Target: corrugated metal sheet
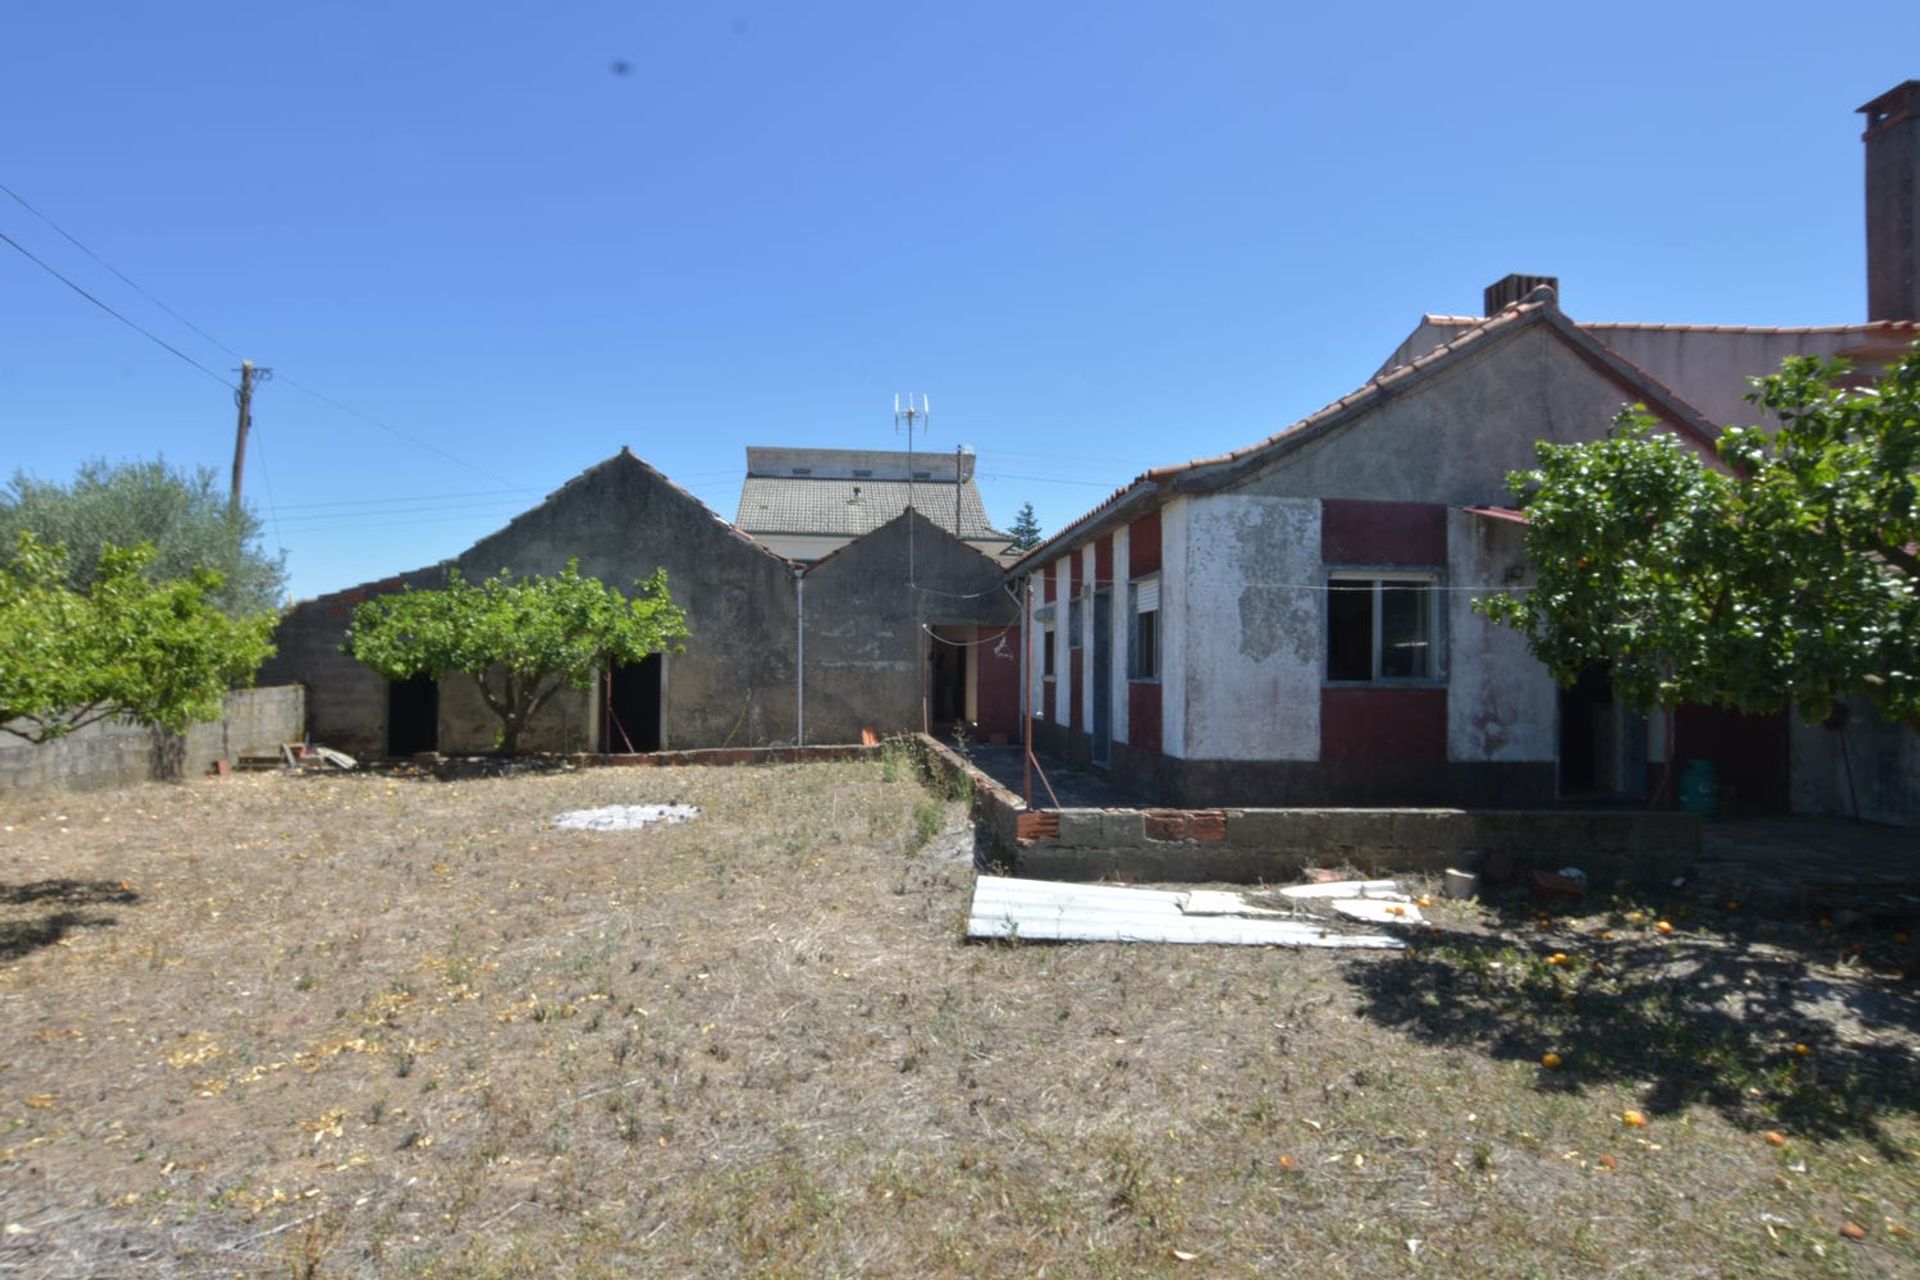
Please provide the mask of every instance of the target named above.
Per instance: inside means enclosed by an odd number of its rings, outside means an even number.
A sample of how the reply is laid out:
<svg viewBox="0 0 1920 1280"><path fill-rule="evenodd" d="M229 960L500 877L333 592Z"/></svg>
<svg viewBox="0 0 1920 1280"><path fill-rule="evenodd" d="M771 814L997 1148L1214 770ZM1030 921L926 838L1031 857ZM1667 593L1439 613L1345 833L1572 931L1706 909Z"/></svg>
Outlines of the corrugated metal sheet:
<svg viewBox="0 0 1920 1280"><path fill-rule="evenodd" d="M1051 941L1089 941L1376 949L1400 949L1403 941L1383 934L1350 933L1325 923L1250 917L1186 914L1181 908L1187 892L1092 884L1072 884L984 875L977 877L967 936L976 939Z"/></svg>

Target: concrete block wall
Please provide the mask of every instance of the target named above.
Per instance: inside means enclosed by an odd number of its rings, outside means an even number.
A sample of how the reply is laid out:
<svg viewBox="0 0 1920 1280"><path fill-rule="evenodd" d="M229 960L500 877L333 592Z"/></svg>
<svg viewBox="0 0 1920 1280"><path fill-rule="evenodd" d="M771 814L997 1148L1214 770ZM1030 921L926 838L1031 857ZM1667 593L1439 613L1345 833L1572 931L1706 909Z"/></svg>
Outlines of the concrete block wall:
<svg viewBox="0 0 1920 1280"><path fill-rule="evenodd" d="M306 718L305 689L293 684L234 691L227 696L224 716L218 721L191 726L186 734L103 721L43 745L11 737L0 738L0 795L22 795L63 790L99 790L148 781L175 781L202 775L217 759L277 752L281 743L301 740Z"/></svg>

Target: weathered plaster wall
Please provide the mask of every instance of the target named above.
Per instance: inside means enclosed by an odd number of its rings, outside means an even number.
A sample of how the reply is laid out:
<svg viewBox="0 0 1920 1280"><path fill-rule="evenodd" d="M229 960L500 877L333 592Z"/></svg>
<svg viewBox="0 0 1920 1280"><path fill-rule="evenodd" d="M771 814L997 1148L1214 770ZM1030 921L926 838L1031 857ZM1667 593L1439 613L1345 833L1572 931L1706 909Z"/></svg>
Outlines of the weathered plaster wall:
<svg viewBox="0 0 1920 1280"><path fill-rule="evenodd" d="M1113 585L1111 630L1113 650L1111 684L1113 739L1115 743L1127 743L1129 739L1129 674L1131 659L1133 612L1129 572L1130 553L1129 530L1124 525L1113 533L1112 569Z"/></svg>
<svg viewBox="0 0 1920 1280"><path fill-rule="evenodd" d="M1869 821L1920 828L1920 731L1881 720L1863 704L1851 704L1843 733L1818 722L1809 726L1794 716L1790 729L1792 813L1853 816L1857 802L1858 816Z"/></svg>
<svg viewBox="0 0 1920 1280"><path fill-rule="evenodd" d="M478 580L506 568L518 574L553 574L577 556L581 572L625 589L664 566L674 600L688 615L686 653L672 657L666 686L665 746L757 745L792 740L795 724L792 566L759 547L653 469L625 452L575 478L544 502L471 548L454 562L465 576ZM444 580L443 565L296 606L277 633L281 654L262 671L262 680L305 683L311 688L310 730L314 739L360 755L383 756L386 747L387 683L337 651L356 600L407 584L432 588ZM578 695L560 698L528 731L529 749L561 749L580 742L580 723L589 715ZM482 749L492 742L491 725L481 732L465 693L443 689L442 724L446 750Z"/></svg>
<svg viewBox="0 0 1920 1280"><path fill-rule="evenodd" d="M923 669L928 653L928 637L921 625L976 626L993 631L1017 621L1015 600L1001 588L1003 573L999 565L914 512L909 511L811 568L805 578L806 724L810 743L857 742L864 727L887 732L916 731L920 728ZM933 589L907 590L910 547L913 581ZM677 674L677 666L669 670L669 691Z"/></svg>
<svg viewBox="0 0 1920 1280"><path fill-rule="evenodd" d="M1532 326L1496 341L1489 349L1409 388L1362 419L1283 455L1260 473L1234 486L1237 492L1261 496L1365 499L1466 505L1507 503L1506 474L1535 466L1535 441L1568 442L1602 437L1627 395L1543 326Z"/></svg>
<svg viewBox="0 0 1920 1280"><path fill-rule="evenodd" d="M1495 624L1474 612L1472 606L1478 592L1461 588L1486 588L1489 593L1506 588L1508 568L1524 564L1524 526L1451 510L1447 518L1448 563L1447 570L1448 684L1447 759L1458 762L1551 762L1557 758L1557 687L1544 665L1530 655L1522 632ZM1531 586L1530 572L1517 586Z"/></svg>
<svg viewBox="0 0 1920 1280"><path fill-rule="evenodd" d="M1187 758L1187 700L1190 687L1196 679L1206 679L1205 673L1194 671L1190 634L1192 598L1190 590L1188 522L1193 505L1192 499L1178 498L1162 506L1159 511L1161 574L1161 751L1166 757Z"/></svg>
<svg viewBox="0 0 1920 1280"><path fill-rule="evenodd" d="M281 744L301 740L305 718L304 690L296 685L235 690L227 695L221 720L191 726L185 734L119 723L97 722L69 735L38 745L8 735L0 736L0 795L21 795L54 790L78 791L106 789L146 781L174 781L201 775L218 759L234 760L241 755L276 755Z"/></svg>
<svg viewBox="0 0 1920 1280"><path fill-rule="evenodd" d="M1182 673L1185 724L1183 756L1211 760L1314 760L1319 756L1322 623L1318 592L1310 588L1321 579L1321 513L1318 501L1216 493L1184 503L1185 658L1181 666L1168 668Z"/></svg>
<svg viewBox="0 0 1920 1280"><path fill-rule="evenodd" d="M1071 718L1071 652L1070 629L1072 613L1070 602L1072 580L1071 553L1057 558L1049 570L1053 580L1054 627L1053 631L1054 663L1054 691L1053 722L1060 725L1069 725Z"/></svg>

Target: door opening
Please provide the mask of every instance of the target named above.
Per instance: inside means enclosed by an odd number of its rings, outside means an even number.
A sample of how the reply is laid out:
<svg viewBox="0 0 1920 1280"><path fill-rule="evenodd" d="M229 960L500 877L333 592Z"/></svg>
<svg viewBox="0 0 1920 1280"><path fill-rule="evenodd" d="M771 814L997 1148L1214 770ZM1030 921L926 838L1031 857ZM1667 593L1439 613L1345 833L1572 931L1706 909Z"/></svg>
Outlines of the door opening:
<svg viewBox="0 0 1920 1280"><path fill-rule="evenodd" d="M1562 798L1605 799L1645 798L1647 791L1647 722L1645 717L1629 712L1614 700L1609 670L1602 664L1586 669L1573 686L1559 692L1559 788Z"/></svg>
<svg viewBox="0 0 1920 1280"><path fill-rule="evenodd" d="M1091 755L1093 763L1104 766L1110 764L1112 730L1112 675L1111 591L1099 591L1093 595L1093 685L1091 730L1092 734Z"/></svg>
<svg viewBox="0 0 1920 1280"><path fill-rule="evenodd" d="M659 750L662 742L662 722L664 663L661 655L653 653L638 663L615 666L606 674L601 719L601 742L603 751L616 754L645 753Z"/></svg>
<svg viewBox="0 0 1920 1280"><path fill-rule="evenodd" d="M422 676L403 681L390 681L388 687L387 753L390 757L402 758L437 750L439 698L439 684L434 679Z"/></svg>
<svg viewBox="0 0 1920 1280"><path fill-rule="evenodd" d="M928 640L928 675L927 688L929 726L934 735L943 738L951 735L956 726L968 720L968 682L969 650L973 634L972 627L932 627Z"/></svg>

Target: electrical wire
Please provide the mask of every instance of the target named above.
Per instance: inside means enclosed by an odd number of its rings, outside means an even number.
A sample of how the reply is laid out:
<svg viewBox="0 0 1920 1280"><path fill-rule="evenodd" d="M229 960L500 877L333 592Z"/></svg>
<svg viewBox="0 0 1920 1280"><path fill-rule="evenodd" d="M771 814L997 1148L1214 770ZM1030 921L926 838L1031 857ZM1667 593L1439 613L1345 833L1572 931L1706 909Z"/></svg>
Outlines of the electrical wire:
<svg viewBox="0 0 1920 1280"><path fill-rule="evenodd" d="M143 297L220 350L238 359L245 358L134 281L9 187L0 184L2 191ZM512 481L409 434L300 383L280 372L279 380L343 413L359 418L407 442L504 484L511 485ZM40 259L1 231L0 237L85 298L195 367L228 386L233 386L215 372L133 322Z"/></svg>
<svg viewBox="0 0 1920 1280"><path fill-rule="evenodd" d="M245 359L240 354L178 312L127 276L11 188L0 183L0 190L19 204L144 298L210 343L236 359Z"/></svg>
<svg viewBox="0 0 1920 1280"><path fill-rule="evenodd" d="M233 385L221 375L125 316L47 263L4 232L0 232L0 239L78 294L114 318L222 385L234 390Z"/></svg>

